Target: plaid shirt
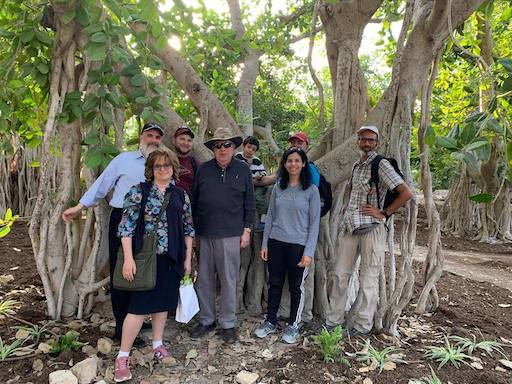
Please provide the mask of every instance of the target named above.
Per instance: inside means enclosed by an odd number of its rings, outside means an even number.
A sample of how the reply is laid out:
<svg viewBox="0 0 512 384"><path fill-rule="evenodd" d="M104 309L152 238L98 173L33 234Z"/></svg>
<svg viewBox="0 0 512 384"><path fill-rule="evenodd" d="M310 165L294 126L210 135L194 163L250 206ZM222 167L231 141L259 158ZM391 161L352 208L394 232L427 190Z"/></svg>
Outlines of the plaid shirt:
<svg viewBox="0 0 512 384"><path fill-rule="evenodd" d="M371 164L373 160L378 154L372 151L365 162L358 161L354 164L352 172L350 200L346 209L341 230L345 233L352 233L353 230L365 224L378 223L384 222L384 219L378 219L372 216L364 215L360 214L360 207L368 203L374 206L378 206L377 201L377 193L375 185L370 186L371 170ZM387 189L392 190L404 182L401 176L396 172L391 164L387 160L383 159L380 163L378 172L379 178L380 206L383 206L384 201Z"/></svg>

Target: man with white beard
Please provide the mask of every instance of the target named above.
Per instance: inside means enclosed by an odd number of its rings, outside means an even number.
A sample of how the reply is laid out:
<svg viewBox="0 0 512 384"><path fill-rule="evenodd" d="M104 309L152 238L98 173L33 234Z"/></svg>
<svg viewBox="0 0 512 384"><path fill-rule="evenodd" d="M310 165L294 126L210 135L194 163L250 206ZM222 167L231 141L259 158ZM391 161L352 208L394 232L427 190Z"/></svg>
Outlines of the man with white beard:
<svg viewBox="0 0 512 384"><path fill-rule="evenodd" d="M139 141L139 150L135 151L124 152L115 157L93 184L85 193L78 204L65 210L62 215L62 219L67 222L79 216L82 210L97 205L98 201L103 198L113 189L113 194L109 204L112 208L109 224L109 255L111 286L111 298L113 311L116 322L115 332L113 337L115 341L120 342L123 322L127 314L130 292L114 289L112 285L112 278L117 258L117 254L120 243L120 239L117 235L118 226L121 219L124 199L126 194L131 187L145 180L144 173L145 160L150 153L160 146L161 140L164 133L162 128L158 123L149 122L144 125L141 131ZM139 338L133 345L137 347L144 343Z"/></svg>

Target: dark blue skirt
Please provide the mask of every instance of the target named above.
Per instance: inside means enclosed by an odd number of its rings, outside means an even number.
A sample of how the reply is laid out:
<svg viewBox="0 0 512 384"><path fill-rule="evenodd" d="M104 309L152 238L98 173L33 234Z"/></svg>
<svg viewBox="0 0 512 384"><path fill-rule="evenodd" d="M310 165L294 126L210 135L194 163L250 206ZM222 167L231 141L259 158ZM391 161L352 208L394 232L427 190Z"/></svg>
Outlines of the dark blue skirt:
<svg viewBox="0 0 512 384"><path fill-rule="evenodd" d="M154 289L149 291L137 291L131 293L129 308L128 313L141 315L175 310L177 306L179 290L179 285L180 281L179 276L173 267L170 268L171 262L168 255L157 255L157 272L156 285Z"/></svg>

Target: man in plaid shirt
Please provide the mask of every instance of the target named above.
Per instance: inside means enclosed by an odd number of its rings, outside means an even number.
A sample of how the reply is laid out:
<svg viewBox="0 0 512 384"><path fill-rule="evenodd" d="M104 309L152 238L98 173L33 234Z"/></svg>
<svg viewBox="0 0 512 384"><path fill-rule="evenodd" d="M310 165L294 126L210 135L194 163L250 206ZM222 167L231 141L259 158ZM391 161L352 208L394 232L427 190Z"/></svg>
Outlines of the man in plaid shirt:
<svg viewBox="0 0 512 384"><path fill-rule="evenodd" d="M326 320L327 327L344 325L348 283L353 272L354 265L359 255L361 256L360 283L360 289L362 293L362 301L358 311L355 315L353 328L347 331L351 336L368 334L373 329L373 319L378 300L378 284L379 272L384 259L386 236L385 221L397 210L404 205L413 195L406 183L387 160L382 159L378 167L380 206L384 206L384 201L387 190L396 190L399 194L395 201L384 210L378 209L376 185L370 184L371 172L371 164L377 155L376 151L379 141L379 132L376 126L363 126L357 131L359 148L361 156L359 161L354 164L350 187L350 199L343 218L342 227L343 236L340 242L341 246L340 256L334 262L329 298L330 306Z"/></svg>

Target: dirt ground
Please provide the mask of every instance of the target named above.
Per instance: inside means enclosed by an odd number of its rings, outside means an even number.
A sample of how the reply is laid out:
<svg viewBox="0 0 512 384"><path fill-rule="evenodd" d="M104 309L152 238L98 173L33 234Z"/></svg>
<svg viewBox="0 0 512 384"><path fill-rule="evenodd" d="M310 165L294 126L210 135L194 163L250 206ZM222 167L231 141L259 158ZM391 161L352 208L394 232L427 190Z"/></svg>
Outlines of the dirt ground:
<svg viewBox="0 0 512 384"><path fill-rule="evenodd" d="M190 326L178 325L171 320L165 339L170 346L176 361L169 366L137 363L133 383L231 383L241 370L258 373L260 383L372 383L405 383L429 375L432 366L443 383L464 384L512 384L512 370L503 367L499 361L504 356L478 353L482 369L473 368L464 364L458 369L448 366L438 369L436 363L425 359L423 355L427 346L442 344L444 335L477 336L486 340L496 340L502 343L507 358L512 360L512 291L486 281L477 281L464 274L444 273L437 287L441 303L438 311L429 316L416 316L413 305L420 289L421 263L415 263L416 274L415 295L399 322L399 330L402 336L399 342L388 337L374 335L369 338L371 345L380 350L394 344L406 363L398 363L396 368L379 374L378 370L366 372L365 365L347 354L351 366L347 367L338 363L324 363L313 342L313 336L320 328L320 322L314 321L303 330L304 337L299 346L289 346L281 343L277 334L261 341L252 337L252 331L262 319L244 315L240 316L239 341L232 346L224 346L216 336L199 341L190 340L185 330ZM25 222L17 222L8 237L0 240L0 275L13 275L14 280L0 285L0 300L13 299L21 302L15 317L34 323L47 320L41 282L35 268ZM475 262L490 275L502 273L512 281L512 258L510 245L487 245L465 239L445 238L443 242L462 272ZM68 369L70 365L86 358L86 353L79 351L54 356L34 354L13 360L0 362L0 383L48 383L48 373L58 369ZM108 303L99 310L101 321L72 322L80 334L80 340L95 348L99 337L111 337L112 331ZM5 344L12 343L16 331L15 326L22 324L12 318L0 319L0 336ZM110 382L115 350L109 356L100 355L99 376ZM344 341L345 352L351 354L363 349L364 339ZM71 324L67 322L53 326L52 332L63 334ZM418 245L426 245L423 230L418 229ZM36 359L42 359L43 369L36 371L33 366ZM140 350L140 356L150 353L150 347ZM144 338L149 342L149 334L143 334Z"/></svg>

